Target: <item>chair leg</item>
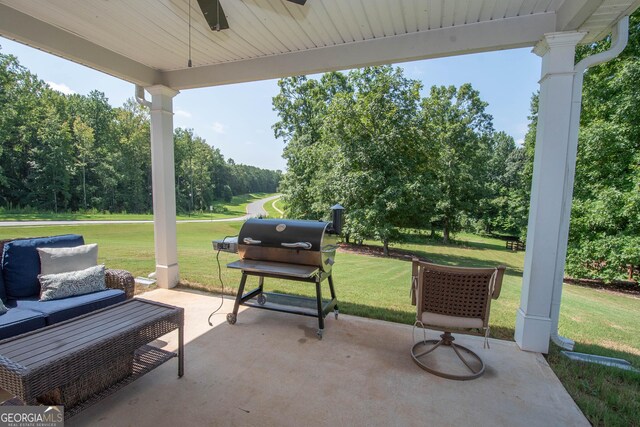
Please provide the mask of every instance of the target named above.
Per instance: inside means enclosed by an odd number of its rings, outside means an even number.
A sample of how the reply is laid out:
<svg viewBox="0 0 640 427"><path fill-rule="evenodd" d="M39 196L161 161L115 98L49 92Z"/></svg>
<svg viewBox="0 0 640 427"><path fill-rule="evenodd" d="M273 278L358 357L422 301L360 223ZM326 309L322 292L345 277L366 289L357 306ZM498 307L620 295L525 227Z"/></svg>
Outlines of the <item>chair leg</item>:
<svg viewBox="0 0 640 427"><path fill-rule="evenodd" d="M488 348L490 349L489 341L489 337L490 329L488 325L485 329L484 340L484 348Z"/></svg>
<svg viewBox="0 0 640 427"><path fill-rule="evenodd" d="M426 341L426 340L423 342L425 345L429 343L435 344L430 348L421 353L415 354L413 355L415 360L430 353L436 349L441 345L443 344L443 340L432 340Z"/></svg>
<svg viewBox="0 0 640 427"><path fill-rule="evenodd" d="M462 346L456 344L452 344L451 346L458 357L473 374L477 374L480 370L484 368L484 364L482 365L480 369L476 370L473 369L466 360L460 353L461 352L457 349L460 348L464 350L465 350L471 354L474 355L476 354L472 352L466 348Z"/></svg>
<svg viewBox="0 0 640 427"><path fill-rule="evenodd" d="M415 343L411 350L411 354L414 361L417 365L428 372L441 377L454 380L468 380L477 378L483 374L485 370L485 365L483 361L477 354L465 347L454 343L455 338L450 333L445 331L441 336L441 340L426 340ZM459 375L437 370L428 365L426 361L418 359L431 353L440 346L444 346L451 347L459 358L471 373L468 375ZM465 352L479 363L479 367L475 371L473 368L460 352L460 350ZM429 344L433 344L432 346L423 351L420 351L422 347L426 347Z"/></svg>
<svg viewBox="0 0 640 427"><path fill-rule="evenodd" d="M418 326L422 329L423 333L423 342L426 342L426 329L424 325L420 320L416 320L414 323L412 331L412 342L415 342L415 330Z"/></svg>

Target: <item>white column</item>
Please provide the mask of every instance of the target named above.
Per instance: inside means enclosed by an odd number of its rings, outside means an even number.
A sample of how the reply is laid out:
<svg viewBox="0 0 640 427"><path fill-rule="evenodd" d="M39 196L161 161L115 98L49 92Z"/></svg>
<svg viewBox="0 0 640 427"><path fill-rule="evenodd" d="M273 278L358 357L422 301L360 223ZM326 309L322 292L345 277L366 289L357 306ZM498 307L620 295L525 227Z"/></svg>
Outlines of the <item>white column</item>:
<svg viewBox="0 0 640 427"><path fill-rule="evenodd" d="M153 203L154 217L154 231L156 266L156 277L159 288L172 288L178 283L179 275L177 252L176 222L175 181L174 146L173 135L173 111L172 100L179 92L162 85L157 85L145 88L152 95L151 108L151 138Z"/></svg>
<svg viewBox="0 0 640 427"><path fill-rule="evenodd" d="M565 185L567 174L575 168L575 156L570 155L569 138L575 51L576 44L585 36L583 32L548 33L533 51L542 57L542 73L540 83L538 118L526 251L520 307L517 312L515 338L520 349L547 353L551 331L551 312L552 296L559 276L557 269L563 269L566 252L566 234L562 233L562 225L565 212Z"/></svg>

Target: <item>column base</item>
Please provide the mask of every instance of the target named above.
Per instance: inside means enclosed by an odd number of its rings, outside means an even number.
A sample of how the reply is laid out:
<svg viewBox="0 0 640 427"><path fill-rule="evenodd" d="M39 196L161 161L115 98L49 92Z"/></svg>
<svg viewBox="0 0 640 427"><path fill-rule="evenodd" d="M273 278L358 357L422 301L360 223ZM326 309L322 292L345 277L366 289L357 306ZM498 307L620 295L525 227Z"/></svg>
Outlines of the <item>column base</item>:
<svg viewBox="0 0 640 427"><path fill-rule="evenodd" d="M533 352L548 353L550 336L551 323L551 319L547 317L528 315L523 312L520 307L517 312L516 321L515 340L520 349Z"/></svg>
<svg viewBox="0 0 640 427"><path fill-rule="evenodd" d="M179 271L178 264L176 263L168 266L160 265L156 265L156 275L157 283L158 287L167 289L175 287L178 283L179 279Z"/></svg>

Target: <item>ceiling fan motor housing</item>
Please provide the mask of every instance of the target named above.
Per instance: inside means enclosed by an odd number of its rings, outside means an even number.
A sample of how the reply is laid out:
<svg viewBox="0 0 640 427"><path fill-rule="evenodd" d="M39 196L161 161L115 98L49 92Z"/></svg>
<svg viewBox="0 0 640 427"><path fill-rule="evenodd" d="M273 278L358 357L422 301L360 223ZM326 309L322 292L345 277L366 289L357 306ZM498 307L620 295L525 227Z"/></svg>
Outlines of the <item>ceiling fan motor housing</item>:
<svg viewBox="0 0 640 427"><path fill-rule="evenodd" d="M211 30L216 31L224 30L229 28L227 18L220 4L220 0L198 0L198 3L203 14ZM287 0L289 2L304 6L307 0Z"/></svg>

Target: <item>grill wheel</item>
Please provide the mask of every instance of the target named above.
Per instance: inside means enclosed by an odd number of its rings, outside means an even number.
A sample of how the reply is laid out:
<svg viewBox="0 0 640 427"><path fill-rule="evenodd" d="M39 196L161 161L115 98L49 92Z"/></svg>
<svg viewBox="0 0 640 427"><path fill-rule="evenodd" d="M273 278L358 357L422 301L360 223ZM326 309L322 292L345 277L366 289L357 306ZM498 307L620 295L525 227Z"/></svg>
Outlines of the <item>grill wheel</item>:
<svg viewBox="0 0 640 427"><path fill-rule="evenodd" d="M227 314L227 322L232 325L236 323L237 319L237 318L236 314L232 313L228 313L230 314Z"/></svg>

